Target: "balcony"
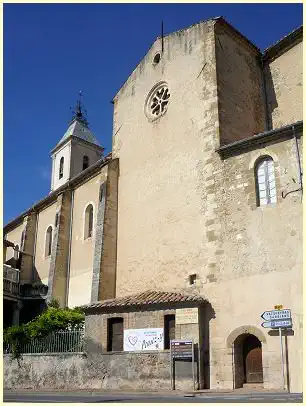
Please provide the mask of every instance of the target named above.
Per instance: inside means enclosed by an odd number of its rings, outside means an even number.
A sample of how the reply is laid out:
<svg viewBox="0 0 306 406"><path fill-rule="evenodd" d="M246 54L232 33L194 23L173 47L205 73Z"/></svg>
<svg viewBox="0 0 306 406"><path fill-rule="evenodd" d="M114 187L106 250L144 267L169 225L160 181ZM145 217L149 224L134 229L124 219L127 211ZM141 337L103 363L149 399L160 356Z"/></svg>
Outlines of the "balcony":
<svg viewBox="0 0 306 406"><path fill-rule="evenodd" d="M28 298L40 298L45 299L47 294L48 288L49 287L45 285L40 283L34 283L32 284L24 284L20 285L20 296L25 299Z"/></svg>
<svg viewBox="0 0 306 406"><path fill-rule="evenodd" d="M3 267L3 277L4 279L18 283L19 283L20 277L20 270L13 268L9 265L4 264Z"/></svg>
<svg viewBox="0 0 306 406"><path fill-rule="evenodd" d="M47 286L43 284L38 282L34 283L23 283L20 280L20 270L10 267L12 266L5 264L3 266L3 286L4 296L8 296L21 299L35 299L40 298L45 299L47 294L48 288Z"/></svg>
<svg viewBox="0 0 306 406"><path fill-rule="evenodd" d="M20 295L20 271L17 269L11 267L11 266L3 264L3 287L4 295L7 295L16 297Z"/></svg>

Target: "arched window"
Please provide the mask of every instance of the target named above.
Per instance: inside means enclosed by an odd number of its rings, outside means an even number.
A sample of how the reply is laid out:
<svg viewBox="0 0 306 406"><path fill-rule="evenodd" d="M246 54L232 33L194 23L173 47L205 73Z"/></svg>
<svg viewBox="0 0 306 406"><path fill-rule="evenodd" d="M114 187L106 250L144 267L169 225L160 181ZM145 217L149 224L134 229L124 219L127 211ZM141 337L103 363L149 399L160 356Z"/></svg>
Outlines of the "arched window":
<svg viewBox="0 0 306 406"><path fill-rule="evenodd" d="M46 232L45 252L45 254L46 258L47 257L51 255L52 247L52 226L49 226Z"/></svg>
<svg viewBox="0 0 306 406"><path fill-rule="evenodd" d="M276 189L274 169L274 164L273 160L270 156L261 157L257 162L255 166L256 185L257 199L257 206L260 206L273 203L276 203Z"/></svg>
<svg viewBox="0 0 306 406"><path fill-rule="evenodd" d="M64 157L61 157L60 161L59 172L59 178L60 180L63 176L64 162Z"/></svg>
<svg viewBox="0 0 306 406"><path fill-rule="evenodd" d="M92 204L89 204L86 209L85 214L85 222L84 239L86 239L92 237L93 227L93 208Z"/></svg>
<svg viewBox="0 0 306 406"><path fill-rule="evenodd" d="M87 169L89 166L89 157L85 155L83 157L83 170Z"/></svg>

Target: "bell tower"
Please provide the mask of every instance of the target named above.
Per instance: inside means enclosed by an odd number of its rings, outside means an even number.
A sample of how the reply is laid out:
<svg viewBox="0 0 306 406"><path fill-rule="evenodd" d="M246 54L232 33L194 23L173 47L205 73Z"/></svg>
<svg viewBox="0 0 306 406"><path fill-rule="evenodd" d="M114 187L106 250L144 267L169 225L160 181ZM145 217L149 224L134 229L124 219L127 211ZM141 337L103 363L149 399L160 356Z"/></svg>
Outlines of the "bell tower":
<svg viewBox="0 0 306 406"><path fill-rule="evenodd" d="M74 110L72 120L68 123L68 128L64 135L55 147L51 152L52 164L51 192L55 190L102 158L104 149L99 143L93 133L89 128L86 111L83 106L82 99L82 92L80 92Z"/></svg>

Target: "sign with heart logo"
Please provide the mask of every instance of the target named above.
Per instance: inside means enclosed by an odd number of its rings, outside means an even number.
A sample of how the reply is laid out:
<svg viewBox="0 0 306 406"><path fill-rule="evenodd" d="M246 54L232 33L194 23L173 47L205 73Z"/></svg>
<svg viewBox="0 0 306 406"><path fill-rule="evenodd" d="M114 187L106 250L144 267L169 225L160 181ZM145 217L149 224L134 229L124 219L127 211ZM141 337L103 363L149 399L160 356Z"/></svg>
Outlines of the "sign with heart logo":
<svg viewBox="0 0 306 406"><path fill-rule="evenodd" d="M128 340L131 345L134 346L135 346L136 342L137 344L138 338L137 336L128 336Z"/></svg>
<svg viewBox="0 0 306 406"><path fill-rule="evenodd" d="M164 349L164 333L162 328L148 328L144 329L132 329L124 330L124 351L156 351Z"/></svg>

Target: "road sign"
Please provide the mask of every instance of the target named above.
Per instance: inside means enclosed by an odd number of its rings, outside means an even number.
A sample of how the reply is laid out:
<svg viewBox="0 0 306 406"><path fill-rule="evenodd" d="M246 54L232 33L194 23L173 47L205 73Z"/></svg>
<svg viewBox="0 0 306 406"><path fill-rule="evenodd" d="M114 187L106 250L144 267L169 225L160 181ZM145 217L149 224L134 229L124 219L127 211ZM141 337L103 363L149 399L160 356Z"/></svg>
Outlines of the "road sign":
<svg viewBox="0 0 306 406"><path fill-rule="evenodd" d="M278 320L265 322L261 324L262 327L269 328L273 328L288 327L292 327L292 320L290 319L286 320Z"/></svg>
<svg viewBox="0 0 306 406"><path fill-rule="evenodd" d="M291 317L291 310L289 309L282 309L284 310L279 310L265 311L261 316L264 320L269 321L275 320L290 319Z"/></svg>
<svg viewBox="0 0 306 406"><path fill-rule="evenodd" d="M178 359L183 359L190 358L190 360L193 356L193 341L191 340L171 340L171 349L172 357Z"/></svg>
<svg viewBox="0 0 306 406"><path fill-rule="evenodd" d="M265 328L279 329L280 344L281 352L282 365L283 385L283 390L286 387L285 382L285 376L284 357L283 353L282 332L282 328L291 328L292 326L291 313L291 309L282 309L282 305L273 306L276 310L266 311L261 315L262 319L267 320L260 325Z"/></svg>
<svg viewBox="0 0 306 406"><path fill-rule="evenodd" d="M195 364L194 349L194 345L193 340L170 340L170 358L171 362L170 367L171 385L172 389L175 389L175 384L174 365L175 361L191 359L191 364L193 380L193 388L195 391Z"/></svg>

